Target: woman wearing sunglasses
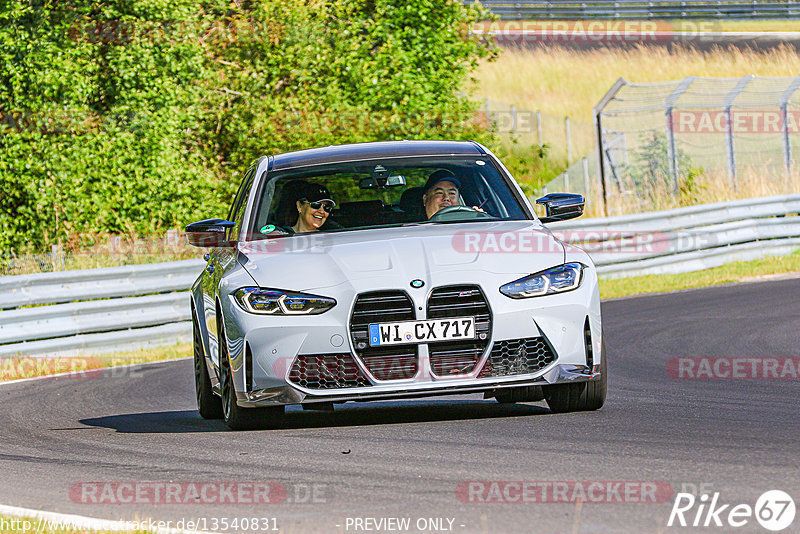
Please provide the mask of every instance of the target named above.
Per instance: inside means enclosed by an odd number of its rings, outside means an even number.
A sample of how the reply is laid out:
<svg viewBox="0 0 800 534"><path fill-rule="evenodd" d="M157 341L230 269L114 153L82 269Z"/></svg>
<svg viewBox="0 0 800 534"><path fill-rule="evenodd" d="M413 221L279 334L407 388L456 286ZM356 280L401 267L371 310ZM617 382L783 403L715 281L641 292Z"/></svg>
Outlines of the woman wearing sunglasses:
<svg viewBox="0 0 800 534"><path fill-rule="evenodd" d="M296 202L296 206L298 213L298 220L291 228L297 233L318 231L325 223L336 204L331 198L330 192L323 186L315 184L308 184L308 187L304 187L300 197Z"/></svg>

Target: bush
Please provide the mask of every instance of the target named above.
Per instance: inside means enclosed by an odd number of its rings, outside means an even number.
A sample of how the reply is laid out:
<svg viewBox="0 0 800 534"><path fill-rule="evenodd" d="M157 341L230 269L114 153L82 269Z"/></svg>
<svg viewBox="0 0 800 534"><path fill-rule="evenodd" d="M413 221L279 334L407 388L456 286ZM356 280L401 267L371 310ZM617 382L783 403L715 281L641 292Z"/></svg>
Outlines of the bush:
<svg viewBox="0 0 800 534"><path fill-rule="evenodd" d="M466 7L456 0L415 0L401 4L384 0L305 1L294 4L276 0L237 3L176 0L91 1L9 0L0 14L0 109L4 113L0 133L0 248L27 252L54 243L73 244L79 235L128 232L147 234L207 216L224 216L241 174L252 159L263 154L337 143L410 138L493 139L474 112L477 106L457 90L481 58L495 54L494 47L469 36L468 27L483 14L479 7Z"/></svg>

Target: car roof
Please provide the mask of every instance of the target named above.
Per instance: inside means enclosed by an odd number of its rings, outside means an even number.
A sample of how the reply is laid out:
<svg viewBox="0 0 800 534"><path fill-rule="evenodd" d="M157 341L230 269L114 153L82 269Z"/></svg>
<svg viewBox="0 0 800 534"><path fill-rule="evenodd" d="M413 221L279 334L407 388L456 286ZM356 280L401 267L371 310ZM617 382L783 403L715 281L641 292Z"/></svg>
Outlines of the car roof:
<svg viewBox="0 0 800 534"><path fill-rule="evenodd" d="M272 157L272 170L281 170L296 167L372 159L417 156L465 156L486 155L477 143L469 141L402 140L404 141L371 142L342 145L335 145L279 154Z"/></svg>

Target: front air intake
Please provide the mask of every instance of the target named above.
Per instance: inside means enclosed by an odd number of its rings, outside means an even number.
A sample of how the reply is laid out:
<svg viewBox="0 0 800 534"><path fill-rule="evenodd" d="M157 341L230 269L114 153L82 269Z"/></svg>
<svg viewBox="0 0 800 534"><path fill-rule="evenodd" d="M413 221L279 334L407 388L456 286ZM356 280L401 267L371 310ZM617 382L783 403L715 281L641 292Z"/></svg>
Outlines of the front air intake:
<svg viewBox="0 0 800 534"><path fill-rule="evenodd" d="M485 365L479 374L477 378L509 376L534 373L546 367L555 361L556 357L548 342L542 337L529 338L499 341L495 343Z"/></svg>
<svg viewBox="0 0 800 534"><path fill-rule="evenodd" d="M467 374L472 372L489 344L491 333L491 312L487 301L481 289L475 285L439 287L433 290L427 303L427 319L466 317L474 316L476 338L468 341L447 341L429 344L429 357L433 373L440 377Z"/></svg>
<svg viewBox="0 0 800 534"><path fill-rule="evenodd" d="M379 380L412 379L418 372L418 345L393 345L382 347L371 347L369 343L368 328L370 323L381 323L414 320L415 316L413 303L408 295L402 291L380 291L360 294L356 299L350 321L350 332L355 353L372 375Z"/></svg>
<svg viewBox="0 0 800 534"><path fill-rule="evenodd" d="M310 389L335 389L372 386L369 381L350 354L324 354L322 355L298 355L295 360L289 373L289 381L299 386Z"/></svg>

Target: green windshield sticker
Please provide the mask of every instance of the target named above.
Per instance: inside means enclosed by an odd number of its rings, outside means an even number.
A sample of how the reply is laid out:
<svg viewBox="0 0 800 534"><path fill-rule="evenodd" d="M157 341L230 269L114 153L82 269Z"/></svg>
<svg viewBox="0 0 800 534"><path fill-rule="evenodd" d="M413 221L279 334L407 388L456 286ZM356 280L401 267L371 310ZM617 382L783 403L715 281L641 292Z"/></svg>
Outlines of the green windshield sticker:
<svg viewBox="0 0 800 534"><path fill-rule="evenodd" d="M273 225L269 224L264 226L259 231L263 234L267 234L272 232L277 228Z"/></svg>

